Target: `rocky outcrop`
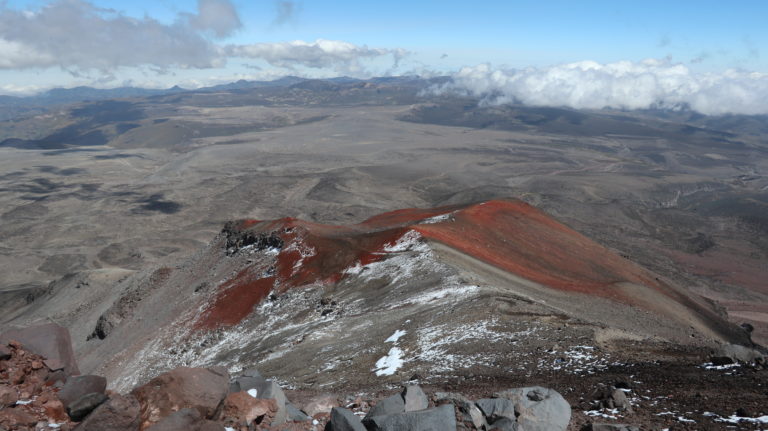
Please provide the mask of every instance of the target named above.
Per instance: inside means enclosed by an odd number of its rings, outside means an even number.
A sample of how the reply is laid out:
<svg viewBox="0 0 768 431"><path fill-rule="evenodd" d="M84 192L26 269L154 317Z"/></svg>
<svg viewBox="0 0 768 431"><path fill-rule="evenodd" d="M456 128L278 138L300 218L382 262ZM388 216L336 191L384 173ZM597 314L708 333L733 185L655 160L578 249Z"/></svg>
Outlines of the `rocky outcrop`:
<svg viewBox="0 0 768 431"><path fill-rule="evenodd" d="M227 394L229 387L229 374L222 368L211 368L211 369L183 367L161 374L144 385L135 389L130 393L141 403L141 430L145 429L158 422L163 418L179 410L186 408L193 408L198 410L203 418L209 419L213 418L220 404Z"/></svg>
<svg viewBox="0 0 768 431"><path fill-rule="evenodd" d="M46 366L53 371L61 369L68 375L78 375L79 371L72 346L70 334L66 328L56 324L44 324L24 328L7 330L0 335L0 344L5 345L12 341L16 341L27 350L46 359Z"/></svg>

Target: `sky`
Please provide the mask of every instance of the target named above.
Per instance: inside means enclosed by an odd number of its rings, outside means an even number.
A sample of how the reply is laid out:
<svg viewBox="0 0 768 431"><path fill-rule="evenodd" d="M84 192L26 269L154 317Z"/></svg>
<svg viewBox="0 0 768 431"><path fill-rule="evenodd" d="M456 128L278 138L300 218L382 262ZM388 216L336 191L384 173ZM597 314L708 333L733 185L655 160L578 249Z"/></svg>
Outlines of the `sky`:
<svg viewBox="0 0 768 431"><path fill-rule="evenodd" d="M762 113L768 109L756 96L768 96L768 1L761 1L571 1L549 0L463 1L233 0L0 0L0 94L26 95L50 88L83 85L99 87L135 86L161 88L176 85L192 88L244 79L273 79L287 74L311 77L405 75L455 75L459 84L439 90L478 94L503 93L499 101L513 100L584 107L605 103L629 107L652 104L696 104L712 111L723 96L734 93L724 110L740 109L746 113ZM584 103L599 92L596 103Z"/></svg>

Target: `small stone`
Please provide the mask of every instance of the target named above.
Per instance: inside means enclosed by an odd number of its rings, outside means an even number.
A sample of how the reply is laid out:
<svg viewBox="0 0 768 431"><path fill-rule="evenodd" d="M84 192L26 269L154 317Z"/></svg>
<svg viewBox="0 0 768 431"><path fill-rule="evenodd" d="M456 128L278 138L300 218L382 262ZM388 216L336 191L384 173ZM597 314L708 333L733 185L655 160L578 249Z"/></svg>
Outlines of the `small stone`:
<svg viewBox="0 0 768 431"><path fill-rule="evenodd" d="M8 345L0 345L0 360L7 360L11 358L12 357L11 352L11 350L6 346Z"/></svg>
<svg viewBox="0 0 768 431"><path fill-rule="evenodd" d="M5 407L10 407L15 405L19 398L19 396L15 388L7 385L0 385L0 408Z"/></svg>

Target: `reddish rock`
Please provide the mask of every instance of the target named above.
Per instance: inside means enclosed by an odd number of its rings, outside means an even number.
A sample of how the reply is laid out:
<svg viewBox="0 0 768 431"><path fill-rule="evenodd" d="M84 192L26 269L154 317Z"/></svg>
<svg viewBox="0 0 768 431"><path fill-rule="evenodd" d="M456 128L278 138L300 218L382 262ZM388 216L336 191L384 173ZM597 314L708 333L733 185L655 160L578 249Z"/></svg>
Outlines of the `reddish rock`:
<svg viewBox="0 0 768 431"><path fill-rule="evenodd" d="M312 398L304 405L303 411L312 418L319 413L330 413L333 408L340 406L337 397L331 394L322 394L324 395L319 395Z"/></svg>
<svg viewBox="0 0 768 431"><path fill-rule="evenodd" d="M21 426L34 426L38 421L38 419L24 409L20 408L6 408L0 411L0 425L4 426L8 428L16 429Z"/></svg>
<svg viewBox="0 0 768 431"><path fill-rule="evenodd" d="M58 393L58 397L66 408L72 403L83 396L90 393L99 393L104 394L106 388L107 382L104 377L93 375L84 375L82 376L74 376L67 379L66 382L62 388Z"/></svg>
<svg viewBox="0 0 768 431"><path fill-rule="evenodd" d="M256 424L267 425L271 424L278 410L277 402L273 399L257 399L245 392L237 392L228 395L224 401L218 420L223 422L228 425L246 425Z"/></svg>
<svg viewBox="0 0 768 431"><path fill-rule="evenodd" d="M141 422L140 412L140 405L137 399L132 396L126 396L114 395L109 400L102 404L89 415L74 429L77 431L139 431Z"/></svg>
<svg viewBox="0 0 768 431"><path fill-rule="evenodd" d="M0 385L0 408L14 406L16 402L19 398L18 393L16 389L10 386L6 385Z"/></svg>
<svg viewBox="0 0 768 431"><path fill-rule="evenodd" d="M210 419L215 413L217 408L228 392L229 384L229 374L222 368L205 369L181 367L158 376L146 384L133 390L132 394L137 398L141 406L141 429L145 429L173 413L184 408L194 408L198 410L203 418Z"/></svg>
<svg viewBox="0 0 768 431"><path fill-rule="evenodd" d="M70 334L66 328L55 324L44 324L20 329L12 329L0 334L0 344L10 344L12 341L16 343L17 350L22 344L26 350L28 350L49 360L56 360L63 364L63 370L69 375L73 375L80 374L72 347Z"/></svg>
<svg viewBox="0 0 768 431"><path fill-rule="evenodd" d="M42 404L42 408L47 418L54 422L62 422L68 420L68 416L65 408L63 404L58 400L53 399L46 401Z"/></svg>

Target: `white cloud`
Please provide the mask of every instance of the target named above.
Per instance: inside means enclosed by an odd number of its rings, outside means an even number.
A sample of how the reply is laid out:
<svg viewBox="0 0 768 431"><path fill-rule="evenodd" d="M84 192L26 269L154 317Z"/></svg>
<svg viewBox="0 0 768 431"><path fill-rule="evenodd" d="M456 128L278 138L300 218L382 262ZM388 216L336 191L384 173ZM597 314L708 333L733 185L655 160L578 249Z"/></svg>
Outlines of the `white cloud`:
<svg viewBox="0 0 768 431"><path fill-rule="evenodd" d="M704 114L715 115L731 113L746 114L768 114L768 74L731 70L721 73L695 73L684 65L664 60L651 59L639 62L625 61L607 64L585 61L542 68L510 69L495 69L487 64L463 68L453 75L453 82L431 89L436 93L450 92L482 97L485 103L500 104L516 102L537 106L565 106L574 108L599 109L606 107L625 109L642 109L656 107L672 108L684 105Z"/></svg>
<svg viewBox="0 0 768 431"><path fill-rule="evenodd" d="M226 0L198 0L198 14L190 17L190 22L197 28L206 31L211 31L218 37L225 37L230 35L242 26L238 13L233 4Z"/></svg>
<svg viewBox="0 0 768 431"><path fill-rule="evenodd" d="M395 65L407 54L405 50L399 49L393 49L371 48L341 41L319 39L313 42L300 41L269 43L259 43L247 45L235 45L227 47L227 53L231 56L258 59L263 60L274 66L288 68L299 66L314 68L334 68L339 71L348 71L355 72L361 69L360 60L391 56Z"/></svg>
<svg viewBox="0 0 768 431"><path fill-rule="evenodd" d="M160 68L176 67L187 68L206 68L221 65L223 61L218 47L203 35L209 30L218 37L228 34L241 25L235 9L228 0L200 0L198 14L180 14L174 24L164 24L150 17L136 18L123 15L112 10L100 8L84 0L56 0L36 10L16 10L7 7L5 3L0 3L0 53L12 53L0 61L0 69L50 68L55 67L76 71L94 70L107 71L117 68L149 65Z"/></svg>

